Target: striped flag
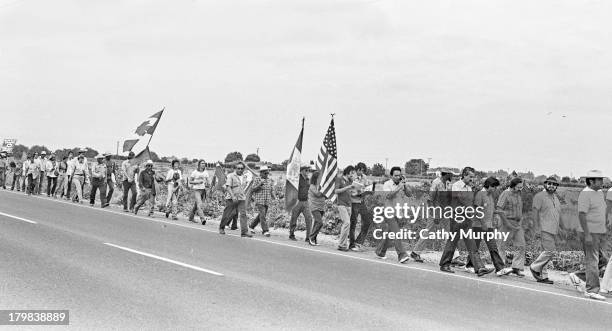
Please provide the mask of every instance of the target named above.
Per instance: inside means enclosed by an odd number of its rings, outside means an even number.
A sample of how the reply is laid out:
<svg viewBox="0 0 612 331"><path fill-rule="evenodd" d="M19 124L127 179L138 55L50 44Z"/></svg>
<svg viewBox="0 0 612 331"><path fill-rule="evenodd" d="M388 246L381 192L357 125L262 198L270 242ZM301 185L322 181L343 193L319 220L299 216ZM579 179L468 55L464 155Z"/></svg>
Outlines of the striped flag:
<svg viewBox="0 0 612 331"><path fill-rule="evenodd" d="M330 125L326 134L316 162L316 167L320 174L318 181L318 190L325 195L325 197L334 201L336 198L335 190L336 180L338 174L337 157L336 134L335 135L334 119L332 118Z"/></svg>
<svg viewBox="0 0 612 331"><path fill-rule="evenodd" d="M298 196L298 191L300 171L301 161L302 145L304 129L304 120L302 120L302 128L299 135L295 145L293 149L287 165L287 170L285 190L285 207L288 212L297 204Z"/></svg>

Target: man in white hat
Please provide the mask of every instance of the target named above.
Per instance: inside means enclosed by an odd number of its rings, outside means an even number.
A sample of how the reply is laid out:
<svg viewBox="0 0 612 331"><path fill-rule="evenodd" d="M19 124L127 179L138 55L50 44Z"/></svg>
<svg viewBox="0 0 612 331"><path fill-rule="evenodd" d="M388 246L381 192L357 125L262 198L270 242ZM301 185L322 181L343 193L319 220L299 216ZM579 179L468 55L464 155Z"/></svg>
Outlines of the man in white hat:
<svg viewBox="0 0 612 331"><path fill-rule="evenodd" d="M305 163L300 166L300 172L298 188L298 202L292 209L289 228L289 239L295 241L297 240L294 235L297 225L297 220L300 214L304 216L306 227L306 234L305 241L309 242L310 233L312 225L312 215L310 209L308 200L309 182L309 177L308 175L311 168L309 164Z"/></svg>
<svg viewBox="0 0 612 331"><path fill-rule="evenodd" d="M152 217L154 213L156 190L155 192L155 173L153 169L153 160L147 160L145 164L145 170L139 172L138 181L140 192L137 198L137 203L134 210L134 213L137 214L139 209L143 206L146 201L149 201L150 205L150 209L148 215L150 217Z"/></svg>
<svg viewBox="0 0 612 331"><path fill-rule="evenodd" d="M607 259L604 252L606 245L606 223L607 219L606 210L606 203L604 199L604 194L601 190L603 183L603 175L601 171L597 170L590 170L586 176L586 183L587 187L582 190L578 199L578 213L580 224L578 231L581 235L585 257L584 265L584 269L569 275L571 283L581 292L585 281L586 283L584 294L589 298L603 301L607 299L599 293L600 289L599 269L607 265Z"/></svg>
<svg viewBox="0 0 612 331"><path fill-rule="evenodd" d="M269 177L270 168L264 164L259 170L261 175L254 179L252 186L252 197L255 203L255 205L259 213L251 223L250 222L249 229L253 234L257 224L261 224L262 234L268 238L270 235L266 218L269 206L272 200L276 198L274 191L274 182Z"/></svg>
<svg viewBox="0 0 612 331"><path fill-rule="evenodd" d="M92 176L90 196L90 205L93 207L95 203L95 199L97 191L100 190L100 196L101 208L104 208L108 206L106 199L106 182L107 170L103 155L97 155L96 158L97 163L93 166L92 171Z"/></svg>

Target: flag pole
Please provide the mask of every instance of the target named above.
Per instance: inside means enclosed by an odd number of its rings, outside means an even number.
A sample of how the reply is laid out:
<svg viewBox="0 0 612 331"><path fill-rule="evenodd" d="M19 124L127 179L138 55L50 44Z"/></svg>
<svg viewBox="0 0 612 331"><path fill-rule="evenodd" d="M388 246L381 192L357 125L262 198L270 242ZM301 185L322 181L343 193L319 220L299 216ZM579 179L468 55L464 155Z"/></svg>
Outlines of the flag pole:
<svg viewBox="0 0 612 331"><path fill-rule="evenodd" d="M155 126L155 129L157 125L161 120L162 115L163 117L163 113L165 110L165 106L164 106L161 111L160 117L158 119ZM147 147L148 147L152 139L153 135L152 133L146 146Z"/></svg>

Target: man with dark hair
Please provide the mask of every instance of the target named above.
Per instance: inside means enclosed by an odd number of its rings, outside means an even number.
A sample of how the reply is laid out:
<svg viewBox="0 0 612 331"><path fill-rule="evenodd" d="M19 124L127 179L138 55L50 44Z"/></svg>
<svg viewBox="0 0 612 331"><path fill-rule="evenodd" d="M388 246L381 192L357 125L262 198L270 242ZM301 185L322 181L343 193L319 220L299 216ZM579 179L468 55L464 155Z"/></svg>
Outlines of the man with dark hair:
<svg viewBox="0 0 612 331"><path fill-rule="evenodd" d="M116 164L112 160L112 154L109 152L105 152L103 155L105 159L106 171L106 180L107 188L106 203L107 207L110 204L114 191L116 180L116 172L117 168Z"/></svg>
<svg viewBox="0 0 612 331"><path fill-rule="evenodd" d="M8 167L7 159L5 151L1 151L0 154L0 186L4 189L6 189L6 175Z"/></svg>
<svg viewBox="0 0 612 331"><path fill-rule="evenodd" d="M582 190L578 199L578 213L580 224L578 231L581 235L585 257L584 264L584 269L569 275L570 280L575 287L584 293L586 297L596 300L604 301L607 299L599 293L600 289L599 270L607 265L607 260L605 252L607 243L606 238L608 217L606 214L606 204L603 193L601 190L604 176L600 170L590 170L586 176L586 181L587 187ZM586 280L586 287L583 292L584 283Z"/></svg>
<svg viewBox="0 0 612 331"><path fill-rule="evenodd" d="M305 241L309 242L312 224L312 216L308 200L309 183L309 179L308 175L311 168L309 164L305 163L300 166L300 173L298 187L298 203L292 208L289 229L289 239L294 241L298 240L295 237L295 232L299 215L302 214L305 220L306 226L306 236Z"/></svg>
<svg viewBox="0 0 612 331"><path fill-rule="evenodd" d="M559 184L555 177L550 177L545 180L544 184L545 190L536 194L533 199L532 208L536 225L540 230L541 247L542 251L537 259L532 262L529 269L538 283L553 284L553 281L549 280L547 276L546 265L553 259L556 246L555 240L560 224L561 204L555 193Z"/></svg>
<svg viewBox="0 0 612 331"><path fill-rule="evenodd" d="M364 163L360 162L355 167L356 174L353 179L353 183L355 184L355 188L351 192L351 210L349 236L349 249L356 251L360 251L359 246L363 245L364 242L369 230L372 220L372 216L370 212L366 207L362 196L367 186L371 185L370 181L366 178L367 167ZM361 216L361 228L358 236L355 240L355 233L358 216Z"/></svg>
<svg viewBox="0 0 612 331"><path fill-rule="evenodd" d="M156 191L155 188L156 188L155 181L156 181L155 172L153 169L153 161L148 159L145 165L145 170L141 171L138 176L138 183L140 190L137 203L134 210L134 214L137 214L139 210L145 203L147 200L150 203L148 216L153 218L154 212Z"/></svg>
<svg viewBox="0 0 612 331"><path fill-rule="evenodd" d="M493 196L494 191L500 186L499 180L494 177L488 177L484 182L483 187L476 195L474 201L474 206L482 208L483 215L481 218L475 217L472 224L472 229L474 234L480 234L479 238L475 239L475 245L478 252L481 240L483 236L492 260L496 273L505 267L504 262L499 253L496 241L493 239L487 239L486 234L494 231L493 224L493 218L495 210L495 204ZM468 262L465 269L472 273L475 272L471 262L468 257Z"/></svg>
<svg viewBox="0 0 612 331"><path fill-rule="evenodd" d="M121 165L121 170L123 181L123 208L124 212L133 212L136 204L137 191L136 184L136 180L135 176L138 171L138 166L134 160L135 153L130 151L127 160L124 160ZM128 194L131 192L130 204L128 210Z"/></svg>
<svg viewBox="0 0 612 331"><path fill-rule="evenodd" d="M252 186L252 196L256 206L258 213L249 226L251 233L255 232L255 227L260 224L263 236L269 237L270 235L267 220L267 214L272 201L276 199L274 191L274 183L269 177L270 168L264 164L259 170L261 175L254 179Z"/></svg>
<svg viewBox="0 0 612 331"><path fill-rule="evenodd" d="M93 207L95 203L95 199L97 191L99 190L100 196L100 204L102 209L108 206L106 199L106 182L107 170L103 155L97 155L96 158L96 164L92 167L90 199L90 205Z"/></svg>
<svg viewBox="0 0 612 331"><path fill-rule="evenodd" d="M502 221L502 231L509 233L508 239L512 240L514 246L518 251L513 253L512 266L497 272L498 277L509 274L514 274L519 277L525 277L524 271L526 245L522 223L523 203L521 193L523 186L523 180L518 177L511 179L509 187L500 195L497 204L497 213L500 217ZM500 250L504 256L505 248L509 243L502 241Z"/></svg>
<svg viewBox="0 0 612 331"><path fill-rule="evenodd" d="M219 227L219 234L225 234L225 227L229 224L231 216L235 211L239 216L241 236L249 238L253 236L248 233L248 228L246 210L246 194L245 190L247 185L247 178L244 172L246 166L243 162L239 162L236 166L236 170L228 175L225 185L226 199L226 204Z"/></svg>
<svg viewBox="0 0 612 331"><path fill-rule="evenodd" d="M397 204L401 203L402 195L406 195L406 186L403 180L402 172L401 168L396 166L391 168L390 172L391 178L383 184L383 191L385 191L385 207L390 207L395 208ZM389 239L386 235L378 244L375 252L377 257L381 259L386 259L386 253L389 240L392 240L400 263L406 263L409 259L408 255L400 239ZM398 233L400 230L396 214L393 218L385 218L382 224L383 232L392 233Z"/></svg>
<svg viewBox="0 0 612 331"><path fill-rule="evenodd" d="M440 172L440 176L432 181L430 188L428 203L428 206L433 207L438 207L442 210L450 204L450 184L453 174L450 170L442 169ZM431 232L435 232L436 230L448 228L448 220L442 218L442 212L439 217L435 216L429 220L425 227L427 229ZM419 253L423 250L423 249L428 239L420 237L415 245L413 250L410 255L416 262L424 263Z"/></svg>
<svg viewBox="0 0 612 331"><path fill-rule="evenodd" d="M348 239L350 227L351 203L350 191L358 186L352 182L355 174L355 168L349 164L343 171L342 176L337 178L335 192L337 195L337 202L339 215L342 222L339 237L338 250L343 251L349 251L349 246Z"/></svg>
<svg viewBox="0 0 612 331"><path fill-rule="evenodd" d="M468 207L473 207L474 203L474 196L472 189L475 173L475 169L471 167L465 167L462 172L461 179L452 185L451 205L455 211L454 219L450 220L450 232L455 236L448 239L439 265L442 272L454 273L450 267L459 239L463 239L470 259L474 265L477 275L481 277L494 271L493 269L486 268L480 257L473 238L461 238L459 234L461 230L465 231L471 228L472 224L472 217L464 210ZM463 208L463 212L458 211Z"/></svg>

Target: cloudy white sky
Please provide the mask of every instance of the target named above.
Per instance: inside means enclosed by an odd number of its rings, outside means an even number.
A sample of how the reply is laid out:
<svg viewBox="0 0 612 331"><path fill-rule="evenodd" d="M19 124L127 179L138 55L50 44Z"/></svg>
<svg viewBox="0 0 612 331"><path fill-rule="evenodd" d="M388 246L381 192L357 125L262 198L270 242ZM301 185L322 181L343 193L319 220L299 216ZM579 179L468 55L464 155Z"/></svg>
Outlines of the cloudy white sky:
<svg viewBox="0 0 612 331"><path fill-rule="evenodd" d="M298 133L301 117L306 116L304 154L314 160L329 122L329 114L335 112L340 166L359 161L399 164L411 158L431 158L432 166L474 166L480 169L529 169L539 174L580 174L595 167L612 174L609 149L608 123L612 123L612 19L611 1L436 0L424 1L358 0L164 1L0 0L0 138L16 138L25 145L44 144L51 148L85 146L114 151L116 142L123 139L150 115L165 106L166 111L150 147L161 154L204 158L211 161L222 159L228 151L254 152L258 146L263 159L280 162L288 157Z"/></svg>

